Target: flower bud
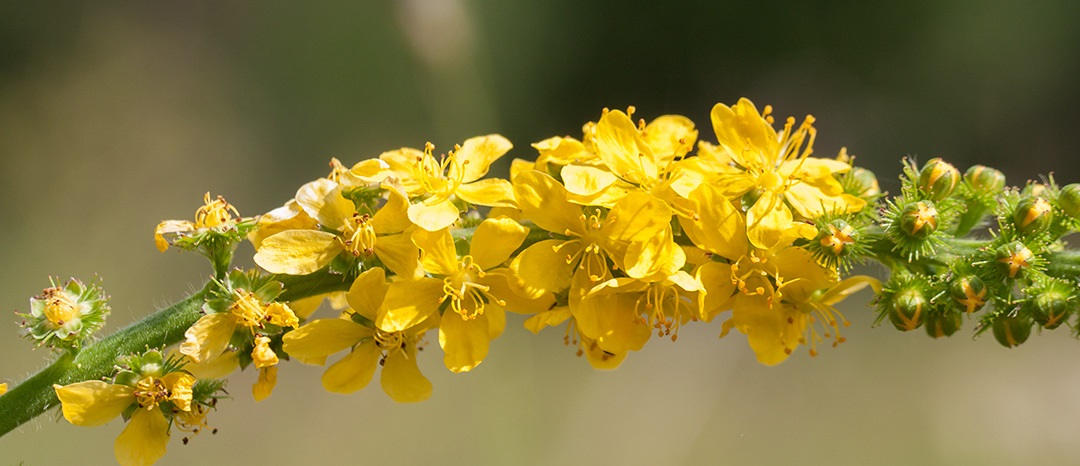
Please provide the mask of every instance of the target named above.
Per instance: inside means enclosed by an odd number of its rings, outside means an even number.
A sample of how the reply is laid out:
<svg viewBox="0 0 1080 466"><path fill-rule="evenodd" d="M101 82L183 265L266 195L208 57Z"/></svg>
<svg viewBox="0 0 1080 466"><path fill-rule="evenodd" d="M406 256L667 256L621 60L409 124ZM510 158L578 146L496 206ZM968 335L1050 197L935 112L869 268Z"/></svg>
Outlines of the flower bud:
<svg viewBox="0 0 1080 466"><path fill-rule="evenodd" d="M1069 295L1061 290L1053 289L1045 290L1033 297L1029 303L1029 308L1034 321L1044 328L1049 329L1054 329L1058 327L1067 320L1069 307L1068 301Z"/></svg>
<svg viewBox="0 0 1080 466"><path fill-rule="evenodd" d="M1020 233L1026 235L1032 235L1040 233L1048 229L1053 219L1053 210L1051 204L1045 199L1041 197L1025 197L1018 203L1013 216L1014 223Z"/></svg>
<svg viewBox="0 0 1080 466"><path fill-rule="evenodd" d="M918 288L908 288L897 293L893 298L889 311L889 318L891 322L898 330L905 331L914 330L923 324L924 318L924 314L929 303L923 293Z"/></svg>
<svg viewBox="0 0 1080 466"><path fill-rule="evenodd" d="M846 246L857 243L859 236L859 232L844 220L838 219L825 225L819 234L820 239L819 242L823 249L830 252L835 256L839 257L846 252Z"/></svg>
<svg viewBox="0 0 1080 466"><path fill-rule="evenodd" d="M26 336L40 344L56 348L77 348L103 326L110 309L107 303L108 297L104 295L99 285L92 283L88 285L73 278L62 286L53 286L44 290L41 295L30 299L30 312L26 314L18 314L26 319L22 325L26 330Z"/></svg>
<svg viewBox="0 0 1080 466"><path fill-rule="evenodd" d="M976 165L969 168L965 173L964 178L973 189L978 193L996 195L1002 191L1006 183L1006 179L1003 173L996 169L980 165Z"/></svg>
<svg viewBox="0 0 1080 466"><path fill-rule="evenodd" d="M919 187L922 192L926 194L929 199L936 202L946 198L954 191L961 177L957 169L952 165L939 158L933 158L924 165L919 175Z"/></svg>
<svg viewBox="0 0 1080 466"><path fill-rule="evenodd" d="M859 167L854 167L847 173L844 184L847 188L848 193L861 198L866 198L875 196L881 193L877 178L872 171Z"/></svg>
<svg viewBox="0 0 1080 466"><path fill-rule="evenodd" d="M934 338L938 338L950 336L959 330L963 323L962 313L957 311L947 309L940 312L929 312L926 317L926 330L929 336Z"/></svg>
<svg viewBox="0 0 1080 466"><path fill-rule="evenodd" d="M1000 344L1006 347L1014 347L1019 345L1026 341L1031 334L1032 322L1031 318L1022 312L1012 316L1004 315L995 318L992 324L992 331L995 338Z"/></svg>
<svg viewBox="0 0 1080 466"><path fill-rule="evenodd" d="M959 309L969 314L978 311L984 306L987 293L987 289L983 281L978 277L974 275L963 275L955 278L949 286L949 293Z"/></svg>
<svg viewBox="0 0 1080 466"><path fill-rule="evenodd" d="M1018 278L1022 275L1024 271L1032 267L1035 263L1037 258L1032 251L1019 241L1013 241L998 248L995 253L996 262L1000 270L1010 278Z"/></svg>
<svg viewBox="0 0 1080 466"><path fill-rule="evenodd" d="M900 228L907 235L915 239L924 239L930 236L938 227L938 212L932 201L920 201L908 204L901 213L900 222Z"/></svg>
<svg viewBox="0 0 1080 466"><path fill-rule="evenodd" d="M1066 214L1075 219L1080 218L1080 184L1072 183L1060 189L1058 200L1058 204Z"/></svg>

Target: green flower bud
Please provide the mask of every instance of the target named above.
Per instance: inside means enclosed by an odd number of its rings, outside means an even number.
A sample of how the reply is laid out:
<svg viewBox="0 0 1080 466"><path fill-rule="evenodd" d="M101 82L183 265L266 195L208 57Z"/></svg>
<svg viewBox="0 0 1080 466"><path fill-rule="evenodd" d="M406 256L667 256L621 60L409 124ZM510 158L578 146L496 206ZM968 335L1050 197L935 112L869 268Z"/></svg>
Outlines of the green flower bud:
<svg viewBox="0 0 1080 466"><path fill-rule="evenodd" d="M954 310L946 310L942 312L929 312L926 317L926 330L929 336L934 338L938 338L950 336L959 330L962 325L963 320L962 313Z"/></svg>
<svg viewBox="0 0 1080 466"><path fill-rule="evenodd" d="M1013 241L998 248L995 253L996 262L999 269L1006 275L1011 278L1018 278L1022 276L1024 271L1031 268L1036 262L1037 258L1032 251L1019 241Z"/></svg>
<svg viewBox="0 0 1080 466"><path fill-rule="evenodd" d="M995 318L992 324L992 331L995 338L1000 344L1006 347L1015 347L1026 341L1030 335L1033 323L1030 317L1023 313L1019 313L1013 316L1003 315Z"/></svg>
<svg viewBox="0 0 1080 466"><path fill-rule="evenodd" d="M1058 199L1058 204L1066 214L1075 219L1080 217L1080 184L1073 183L1061 188Z"/></svg>
<svg viewBox="0 0 1080 466"><path fill-rule="evenodd" d="M1018 203L1013 216L1013 221L1019 232L1025 235L1032 235L1040 233L1048 229L1053 219L1053 210L1051 204L1045 199L1041 197L1025 197Z"/></svg>
<svg viewBox="0 0 1080 466"><path fill-rule="evenodd" d="M939 219L937 209L931 201L919 201L908 204L901 213L900 222L900 227L903 232L910 237L921 240L927 238L937 229Z"/></svg>
<svg viewBox="0 0 1080 466"><path fill-rule="evenodd" d="M921 191L927 195L930 200L935 201L939 201L949 196L955 189L961 177L957 169L952 165L939 158L933 158L924 165L919 175L919 187Z"/></svg>
<svg viewBox="0 0 1080 466"><path fill-rule="evenodd" d="M964 178L973 189L978 193L995 195L1003 190L1006 183L1006 179L1003 173L996 169L980 165L976 165L969 168L965 173Z"/></svg>
<svg viewBox="0 0 1080 466"><path fill-rule="evenodd" d="M959 309L969 314L978 311L984 306L986 301L987 289L983 281L978 277L974 275L963 275L955 278L950 284L949 289L950 295Z"/></svg>
<svg viewBox="0 0 1080 466"><path fill-rule="evenodd" d="M845 180L846 191L850 194L863 198L875 196L881 193L877 178L874 173L866 169L859 167L853 167L847 174Z"/></svg>
<svg viewBox="0 0 1080 466"><path fill-rule="evenodd" d="M1049 329L1054 329L1058 327L1066 321L1068 317L1069 303L1068 304L1069 295L1061 290L1053 289L1044 290L1029 301L1029 308L1034 321L1044 328Z"/></svg>
<svg viewBox="0 0 1080 466"><path fill-rule="evenodd" d="M830 252L835 256L839 257L846 252L846 247L856 243L859 238L859 232L844 220L838 219L825 225L819 232L820 243L822 249Z"/></svg>
<svg viewBox="0 0 1080 466"><path fill-rule="evenodd" d="M924 320L924 315L929 303L922 291L916 288L910 288L901 291L894 296L890 307L888 316L891 322L898 330L905 331L910 331L915 329L922 325Z"/></svg>
<svg viewBox="0 0 1080 466"><path fill-rule="evenodd" d="M30 299L30 312L26 314L17 314L27 319L21 324L25 328L26 336L41 345L57 348L78 348L85 341L93 336L104 324L110 309L107 303L107 298L99 285L94 283L86 284L73 278L61 287L52 282L53 286L44 290L41 295Z"/></svg>

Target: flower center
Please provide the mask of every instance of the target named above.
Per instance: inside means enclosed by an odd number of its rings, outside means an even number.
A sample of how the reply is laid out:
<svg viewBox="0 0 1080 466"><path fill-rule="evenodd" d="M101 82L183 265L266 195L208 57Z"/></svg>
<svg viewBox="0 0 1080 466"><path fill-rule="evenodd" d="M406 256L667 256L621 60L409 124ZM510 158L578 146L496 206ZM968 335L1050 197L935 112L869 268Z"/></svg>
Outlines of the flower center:
<svg viewBox="0 0 1080 466"><path fill-rule="evenodd" d="M217 196L217 198L212 200L208 191L204 196L204 205L197 210L195 217L195 228L214 228L233 221L234 219L233 215L239 217L238 211L231 205L226 202L222 196Z"/></svg>
<svg viewBox="0 0 1080 466"><path fill-rule="evenodd" d="M140 408L145 408L152 411L160 403L168 400L170 396L170 392L162 380L154 377L145 377L138 382L133 393Z"/></svg>
<svg viewBox="0 0 1080 466"><path fill-rule="evenodd" d="M491 294L490 287L477 283L476 280L485 276L484 272L478 265L473 262L471 255L467 255L462 258L458 272L445 278L443 287L444 295L439 301L451 300L450 308L466 320L472 320L483 314L486 303L493 302L504 307L506 302Z"/></svg>
<svg viewBox="0 0 1080 466"><path fill-rule="evenodd" d="M463 183L464 173L463 169L468 160L458 162L454 150L441 156L437 160L433 155L434 145L429 142L425 146L424 156L417 157L413 170L416 180L426 193L434 196L425 202L441 202L450 196ZM460 146L455 146L455 150L460 150Z"/></svg>
<svg viewBox="0 0 1080 466"><path fill-rule="evenodd" d="M45 291L45 300L44 315L53 326L60 327L77 316L77 311L76 304L70 295L60 288L50 288Z"/></svg>
<svg viewBox="0 0 1080 466"><path fill-rule="evenodd" d="M370 256L374 251L374 247L376 243L376 234L373 227L370 224L370 215L355 213L351 219L345 222L343 234L344 239L343 244L347 250L355 256L359 256L362 254Z"/></svg>

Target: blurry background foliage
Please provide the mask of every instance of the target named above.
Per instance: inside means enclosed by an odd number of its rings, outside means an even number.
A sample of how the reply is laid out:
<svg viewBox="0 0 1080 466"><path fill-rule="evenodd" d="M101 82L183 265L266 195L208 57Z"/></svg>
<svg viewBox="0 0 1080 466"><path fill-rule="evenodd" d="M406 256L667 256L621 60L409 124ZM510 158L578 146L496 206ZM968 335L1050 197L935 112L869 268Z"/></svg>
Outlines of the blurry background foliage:
<svg viewBox="0 0 1080 466"><path fill-rule="evenodd" d="M815 114L819 133L815 156L831 157L844 145L895 192L901 156L944 157L962 169L977 162L1001 168L1015 185L1052 170L1060 182L1077 182L1080 110L1080 2L915 1L895 2L676 2L435 0L338 2L183 3L5 2L0 9L0 309L24 311L51 276L103 277L114 311L106 329L117 329L198 286L209 269L199 256L156 252L151 231L161 218L190 218L205 191L224 195L247 216L264 212L287 201L301 184L326 173L330 156L350 164L400 146L421 147L429 139L442 151L470 136L498 132L516 142L511 157L535 157L529 144L554 135L580 136L580 125L599 116L601 108L636 105L643 119L676 112L697 122L703 140L715 141L707 114L713 104L743 97L775 105L777 116ZM677 345L657 338L613 373L596 372L564 346L558 329L532 337L514 319L484 365L467 375L446 372L433 336L420 364L436 386L433 398L419 405L395 405L376 387L346 397L322 392L318 368L287 364L273 398L256 406L248 393L253 371L232 378L232 399L209 418L221 431L183 445L175 438L161 464L421 464L793 464L1027 464L1075 462L1080 426L1080 347L1064 328L1009 351L987 337L971 342L969 332L941 341L871 326L872 312L863 294L846 302L849 342L812 360L803 352L777 368L759 367L741 335L717 342L719 324L687 327ZM44 418L0 440L0 464L109 464L119 421L92 430ZM0 381L16 382L45 363L46 353L31 351L10 323L0 336ZM509 156L494 174L505 176Z"/></svg>

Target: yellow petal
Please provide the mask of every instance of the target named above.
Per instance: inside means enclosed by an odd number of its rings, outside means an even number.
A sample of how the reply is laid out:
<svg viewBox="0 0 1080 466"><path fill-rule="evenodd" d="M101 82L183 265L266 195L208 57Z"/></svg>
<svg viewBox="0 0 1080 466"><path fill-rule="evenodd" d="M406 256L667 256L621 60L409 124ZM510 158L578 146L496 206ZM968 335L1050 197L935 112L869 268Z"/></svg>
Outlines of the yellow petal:
<svg viewBox="0 0 1080 466"><path fill-rule="evenodd" d="M364 388L371 380L382 353L374 339L369 339L359 345L348 355L328 368L322 376L322 385L328 391L335 393L349 394Z"/></svg>
<svg viewBox="0 0 1080 466"><path fill-rule="evenodd" d="M584 145L579 141L575 139L567 137L552 137L531 145L539 152L537 159L537 164L546 165L546 164L567 165L577 162L584 162L594 157L585 150Z"/></svg>
<svg viewBox="0 0 1080 466"><path fill-rule="evenodd" d="M513 180L518 174L536 169L536 163L532 161L521 159L515 159L511 162L510 173L510 180Z"/></svg>
<svg viewBox="0 0 1080 466"><path fill-rule="evenodd" d="M882 287L881 282L872 277L859 275L847 278L835 285L822 295L820 302L826 305L832 305L838 303L853 294L868 286L872 289L875 294L880 294Z"/></svg>
<svg viewBox="0 0 1080 466"><path fill-rule="evenodd" d="M258 229L249 233L248 237L257 251L260 247L263 240L268 237L286 230L314 230L318 228L318 222L307 214L295 201L290 201L290 203L261 216L258 222Z"/></svg>
<svg viewBox="0 0 1080 466"><path fill-rule="evenodd" d="M522 243L528 234L529 230L510 218L486 218L475 230L470 246L470 254L477 265L482 269L486 270L496 267L506 261L510 256Z"/></svg>
<svg viewBox="0 0 1080 466"><path fill-rule="evenodd" d="M387 163L391 170L397 174L400 182L410 196L414 196L422 194L426 191L415 178L414 171L417 161L423 159L425 156L424 152L411 148L402 148L397 150L385 152L379 155L379 159Z"/></svg>
<svg viewBox="0 0 1080 466"><path fill-rule="evenodd" d="M489 179L480 180L470 183L460 185L454 192L457 197L470 204L476 205L496 207L515 207L516 203L514 199L513 188L509 181L502 179L493 178Z"/></svg>
<svg viewBox="0 0 1080 466"><path fill-rule="evenodd" d="M694 244L703 249L731 260L737 260L747 253L747 243L745 221L742 215L723 194L717 187L703 183L689 195L697 215L695 219L679 217L679 222L684 231Z"/></svg>
<svg viewBox="0 0 1080 466"><path fill-rule="evenodd" d="M643 137L656 156L659 163L663 166L675 159L683 156L694 147L698 134L693 122L688 117L677 115L663 115L650 122L645 128Z"/></svg>
<svg viewBox="0 0 1080 466"><path fill-rule="evenodd" d="M371 330L350 320L340 319L321 319L309 323L285 334L282 338L284 351L294 358L304 363L320 365L324 363L327 356L347 349L362 339L373 335Z"/></svg>
<svg viewBox="0 0 1080 466"><path fill-rule="evenodd" d="M153 464L165 454L169 436L168 430L169 424L159 408L154 410L137 409L123 430L114 442L114 454L119 464L123 466L148 466Z"/></svg>
<svg viewBox="0 0 1080 466"><path fill-rule="evenodd" d="M564 242L552 239L538 242L530 246L517 255L511 263L510 268L527 297L538 297L548 293L556 293L566 289L570 284L574 266L565 259L571 257L582 249L578 242L567 244L558 251L553 249Z"/></svg>
<svg viewBox="0 0 1080 466"><path fill-rule="evenodd" d="M679 246L674 243L671 227L667 227L656 234L639 241L632 242L627 246L622 266L629 277L644 279L656 275L667 276L682 268L685 263L685 254Z"/></svg>
<svg viewBox="0 0 1080 466"><path fill-rule="evenodd" d="M408 207L408 217L413 223L427 231L438 231L446 228L452 225L458 220L459 214L458 208L448 199L435 200L429 204L427 201L413 204Z"/></svg>
<svg viewBox="0 0 1080 466"><path fill-rule="evenodd" d="M181 344L179 352L190 357L196 362L202 362L221 355L227 347L237 325L236 317L228 313L215 313L203 316L185 332L186 341Z"/></svg>
<svg viewBox="0 0 1080 466"><path fill-rule="evenodd" d="M617 368L625 358L628 352L613 353L605 350L594 340L579 334L581 341L581 347L587 360L594 369L601 370L612 370Z"/></svg>
<svg viewBox="0 0 1080 466"><path fill-rule="evenodd" d="M172 372L163 376L161 380L169 390L169 396L168 400L173 403L175 407L183 411L190 411L193 398L193 387L196 381L192 375L185 372Z"/></svg>
<svg viewBox="0 0 1080 466"><path fill-rule="evenodd" d="M155 245L160 252L167 250L169 243L164 236L185 232L191 232L195 230L195 225L187 221L167 220L160 223L155 229Z"/></svg>
<svg viewBox="0 0 1080 466"><path fill-rule="evenodd" d="M781 196L766 190L762 195L747 212L747 237L754 246L763 249L770 249L780 244L784 232L791 226L793 219L790 209L785 205Z"/></svg>
<svg viewBox="0 0 1080 466"><path fill-rule="evenodd" d="M355 279L346 296L350 307L362 316L374 321L385 296L388 286L385 276L385 271L381 268L376 267L366 270Z"/></svg>
<svg viewBox="0 0 1080 466"><path fill-rule="evenodd" d="M408 231L402 234L383 236L378 238L374 248L375 254L389 270L399 277L406 279L415 279L423 276L424 272L420 259L420 251L411 240L411 235Z"/></svg>
<svg viewBox="0 0 1080 466"><path fill-rule="evenodd" d="M708 293L699 296L701 313L698 318L709 323L717 315L730 309L732 305L736 288L732 282L731 265L717 262L708 262L699 266L695 273L697 278Z"/></svg>
<svg viewBox="0 0 1080 466"><path fill-rule="evenodd" d="M2 395L8 391L8 384L6 383L0 383L0 395Z"/></svg>
<svg viewBox="0 0 1080 466"><path fill-rule="evenodd" d="M217 379L224 378L239 368L239 351L227 351L216 357L210 358L209 360L198 363L191 361L182 368L198 379Z"/></svg>
<svg viewBox="0 0 1080 466"><path fill-rule="evenodd" d="M525 328L535 334L544 328L556 326L561 324L573 316L568 306L561 306L548 311L539 313L526 320L524 324Z"/></svg>
<svg viewBox="0 0 1080 466"><path fill-rule="evenodd" d="M65 418L74 425L91 427L104 424L118 416L130 405L135 402L132 388L124 385L110 384L100 381L86 381L64 386L56 385L52 386L62 404L62 411Z"/></svg>
<svg viewBox="0 0 1080 466"><path fill-rule="evenodd" d="M649 194L641 192L634 192L623 198L609 213L602 231L610 240L631 242L648 240L670 226L671 214L670 208L662 201Z"/></svg>
<svg viewBox="0 0 1080 466"><path fill-rule="evenodd" d="M610 111L601 118L596 127L596 142L597 155L610 170L629 182L638 183L657 179L658 171L652 150L642 137L637 125L621 110Z"/></svg>
<svg viewBox="0 0 1080 466"><path fill-rule="evenodd" d="M326 227L337 230L341 228L345 219L351 218L355 211L355 207L352 201L346 199L342 196L340 186L335 182L325 178L320 179L303 185L298 191L295 198L296 202L313 218Z"/></svg>
<svg viewBox="0 0 1080 466"><path fill-rule="evenodd" d="M618 179L615 175L608 171L597 167L582 165L567 165L562 168L561 173L562 179L567 191L573 194L584 196L593 196L599 194L615 183Z"/></svg>
<svg viewBox="0 0 1080 466"><path fill-rule="evenodd" d="M487 272L484 277L479 279L480 284L488 287L491 294L504 302L500 307L507 311L522 314L530 315L549 310L555 303L555 295L551 293L544 293L531 298L518 293L512 282L514 278L509 270L501 268Z"/></svg>
<svg viewBox="0 0 1080 466"><path fill-rule="evenodd" d="M569 202L567 190L557 181L547 174L535 171L521 173L514 178L514 192L519 207L523 212L524 216L545 230L560 234L570 231L584 234L584 228L581 218L581 208Z"/></svg>
<svg viewBox="0 0 1080 466"><path fill-rule="evenodd" d="M371 226L377 234L383 234L401 232L413 224L408 215L409 202L406 194L401 186L393 183L385 182L381 186L387 193L387 201L372 217L370 221Z"/></svg>
<svg viewBox="0 0 1080 466"><path fill-rule="evenodd" d="M417 402L422 401L430 397L432 390L432 383L420 372L416 360L417 354L415 343L409 342L404 351L393 351L388 354L381 376L381 384L384 392L397 402Z"/></svg>
<svg viewBox="0 0 1080 466"><path fill-rule="evenodd" d="M427 272L436 275L451 275L457 273L460 267L453 239L448 229L438 230L434 232L422 229L414 230L411 236L413 243L422 251L421 262Z"/></svg>
<svg viewBox="0 0 1080 466"><path fill-rule="evenodd" d="M257 381L252 387L252 391L253 397L256 402L262 401L270 396L277 382L278 366L274 365L259 370L259 375Z"/></svg>
<svg viewBox="0 0 1080 466"><path fill-rule="evenodd" d="M376 326L384 331L391 332L403 331L423 323L427 319L437 315L440 300L444 295L442 279L423 278L418 280L410 281L400 281L391 283L375 320Z"/></svg>
<svg viewBox="0 0 1080 466"><path fill-rule="evenodd" d="M743 98L732 108L719 103L713 107L711 114L712 123L719 142L736 163L744 167L756 167L774 162L779 150L779 144L776 132L772 127L761 115L750 100Z"/></svg>
<svg viewBox="0 0 1080 466"><path fill-rule="evenodd" d="M485 309L484 314L488 321L488 334L489 340L493 340L499 337L504 332L506 325L506 311L499 306L489 304Z"/></svg>
<svg viewBox="0 0 1080 466"><path fill-rule="evenodd" d="M784 340L786 318L780 309L781 305L777 303L774 309L765 296L740 294L736 298L735 305L733 309L733 320L736 328L741 332L747 335L748 341L758 360L762 364L772 366L784 361L790 355L790 350Z"/></svg>
<svg viewBox="0 0 1080 466"><path fill-rule="evenodd" d="M496 134L474 137L465 141L455 153L455 157L461 166L463 183L470 183L483 177L487 172L491 164L507 152L513 147L511 142L503 136ZM452 178L456 175L452 173L450 174Z"/></svg>
<svg viewBox="0 0 1080 466"><path fill-rule="evenodd" d="M252 351L251 356L254 363L255 367L261 369L277 365L279 361L279 359L275 352L270 348L269 344L271 340L267 337L259 334L255 339L256 346Z"/></svg>
<svg viewBox="0 0 1080 466"><path fill-rule="evenodd" d="M288 302L288 306L299 319L308 319L319 307L327 297L325 294L322 294L299 299Z"/></svg>
<svg viewBox="0 0 1080 466"><path fill-rule="evenodd" d="M475 319L465 320L459 315L453 312L447 312L441 321L439 329L439 342L444 352L444 362L447 368L453 372L457 373L469 371L481 363L488 353L490 341L487 315L483 314L478 315Z"/></svg>
<svg viewBox="0 0 1080 466"><path fill-rule="evenodd" d="M339 254L344 250L336 235L326 232L315 230L287 230L264 239L259 250L254 256L255 263L264 269L272 273L295 275L306 275L314 272L326 266Z"/></svg>

